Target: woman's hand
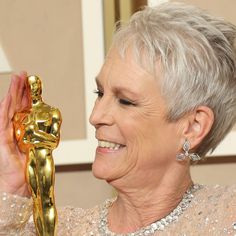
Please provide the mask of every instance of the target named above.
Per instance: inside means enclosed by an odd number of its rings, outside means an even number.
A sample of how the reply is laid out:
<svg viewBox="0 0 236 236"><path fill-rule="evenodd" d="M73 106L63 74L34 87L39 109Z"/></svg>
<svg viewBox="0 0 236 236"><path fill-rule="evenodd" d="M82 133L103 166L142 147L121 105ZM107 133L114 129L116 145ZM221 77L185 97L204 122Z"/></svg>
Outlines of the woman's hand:
<svg viewBox="0 0 236 236"><path fill-rule="evenodd" d="M4 191L9 193L16 194L23 196L29 196L29 192L28 187L26 181L25 173L26 163L26 155L19 150L15 139L13 125L12 120L15 113L22 110L28 106L28 96L26 88L25 83L27 75L24 71L18 75L13 75L8 93L5 97L0 103L0 191Z"/></svg>

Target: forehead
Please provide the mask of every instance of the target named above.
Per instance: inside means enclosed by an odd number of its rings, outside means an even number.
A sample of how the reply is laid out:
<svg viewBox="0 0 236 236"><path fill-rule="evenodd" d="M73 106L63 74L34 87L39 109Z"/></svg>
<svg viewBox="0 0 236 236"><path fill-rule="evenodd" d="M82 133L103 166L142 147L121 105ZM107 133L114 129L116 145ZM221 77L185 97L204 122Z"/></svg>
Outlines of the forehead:
<svg viewBox="0 0 236 236"><path fill-rule="evenodd" d="M28 82L31 84L35 84L35 83L39 84L40 82L40 80L38 79L28 79Z"/></svg>
<svg viewBox="0 0 236 236"><path fill-rule="evenodd" d="M123 56L121 56L119 52L114 48L110 50L110 51L106 58L105 62L97 78L98 82L101 83L108 83L112 85L117 85L124 84L128 86L139 87L139 86L143 86L143 83L147 83L158 84L158 78L156 78L141 67L135 60L131 51L131 50L127 51L127 53Z"/></svg>

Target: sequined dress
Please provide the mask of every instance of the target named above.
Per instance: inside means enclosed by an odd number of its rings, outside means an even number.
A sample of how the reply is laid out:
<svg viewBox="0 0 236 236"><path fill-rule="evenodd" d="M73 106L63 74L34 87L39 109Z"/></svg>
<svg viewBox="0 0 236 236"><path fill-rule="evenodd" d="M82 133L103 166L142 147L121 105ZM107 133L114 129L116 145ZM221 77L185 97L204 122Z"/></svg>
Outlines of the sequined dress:
<svg viewBox="0 0 236 236"><path fill-rule="evenodd" d="M218 186L204 186L196 192L194 193L194 197L189 206L181 216L174 222L165 227L164 231L157 231L154 235L167 236L220 236L229 235L236 236L236 185L224 187L216 185ZM35 236L34 224L32 218L32 203L30 199L4 193L0 193L0 235ZM94 235L99 236L106 236L99 233L100 212L101 206L95 206L94 208L85 210L80 208L66 207L59 210L58 236L90 236Z"/></svg>

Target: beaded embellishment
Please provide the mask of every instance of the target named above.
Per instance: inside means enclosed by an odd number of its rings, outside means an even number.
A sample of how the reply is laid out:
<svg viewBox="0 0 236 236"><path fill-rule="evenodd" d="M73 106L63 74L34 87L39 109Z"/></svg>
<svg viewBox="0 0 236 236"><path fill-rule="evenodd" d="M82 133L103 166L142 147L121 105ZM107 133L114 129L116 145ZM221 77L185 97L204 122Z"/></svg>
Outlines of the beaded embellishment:
<svg viewBox="0 0 236 236"><path fill-rule="evenodd" d="M167 226L173 222L177 221L180 215L184 214L183 213L188 207L192 200L194 196L193 194L203 186L195 184L191 187L184 195L181 201L175 209L169 214L163 218L147 226L146 226L135 232L123 234L117 234L113 232L111 232L108 228L108 218L107 220L108 212L108 208L112 205L115 200L108 200L101 206L100 213L99 231L101 235L106 236L148 236L152 235L157 231L163 231Z"/></svg>

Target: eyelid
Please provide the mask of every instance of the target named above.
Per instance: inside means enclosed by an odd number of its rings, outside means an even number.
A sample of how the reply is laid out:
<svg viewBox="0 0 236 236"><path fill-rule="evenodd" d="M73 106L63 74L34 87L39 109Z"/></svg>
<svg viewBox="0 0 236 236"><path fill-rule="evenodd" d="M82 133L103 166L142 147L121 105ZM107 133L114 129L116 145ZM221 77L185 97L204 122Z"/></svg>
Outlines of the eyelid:
<svg viewBox="0 0 236 236"><path fill-rule="evenodd" d="M97 89L96 88L93 92L96 94L97 94L98 97L102 97L103 96L103 92L101 90Z"/></svg>
<svg viewBox="0 0 236 236"><path fill-rule="evenodd" d="M131 101L128 99L126 99L120 98L119 101L122 105L127 105L128 107L128 105L132 106L136 106L136 103L132 101Z"/></svg>
<svg viewBox="0 0 236 236"><path fill-rule="evenodd" d="M135 106L137 105L136 102L126 98L119 98L118 96L119 103L123 105L130 106ZM99 89L95 89L93 92L96 94L97 94L98 97L102 97L104 94L104 92Z"/></svg>

